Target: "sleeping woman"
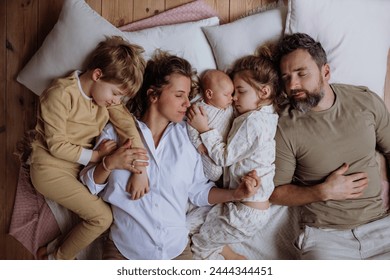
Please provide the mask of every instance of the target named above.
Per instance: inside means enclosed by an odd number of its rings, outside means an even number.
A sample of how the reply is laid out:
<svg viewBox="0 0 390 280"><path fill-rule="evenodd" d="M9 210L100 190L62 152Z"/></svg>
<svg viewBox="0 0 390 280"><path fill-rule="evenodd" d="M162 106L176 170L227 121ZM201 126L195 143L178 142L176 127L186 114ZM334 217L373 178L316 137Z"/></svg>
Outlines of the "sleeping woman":
<svg viewBox="0 0 390 280"><path fill-rule="evenodd" d="M184 59L159 51L147 64L141 89L137 94L130 110L137 118L137 126L148 153L149 163L147 168L150 190L138 200L132 200L126 189L126 183L131 173L120 166L117 150L105 159L106 168L98 168L92 163L81 172L81 179L93 194L98 194L112 206L114 221L110 229L109 238L104 247L103 259L193 259L189 245L188 230L186 226L186 209L188 200L199 207L229 201L240 201L254 195L259 188L260 180L254 170L243 177L238 189L230 190L217 188L204 177L201 158L189 139L186 126L183 119L190 105L194 72L189 62ZM110 123L105 128L99 139L98 144L106 139L118 141L118 136Z"/></svg>

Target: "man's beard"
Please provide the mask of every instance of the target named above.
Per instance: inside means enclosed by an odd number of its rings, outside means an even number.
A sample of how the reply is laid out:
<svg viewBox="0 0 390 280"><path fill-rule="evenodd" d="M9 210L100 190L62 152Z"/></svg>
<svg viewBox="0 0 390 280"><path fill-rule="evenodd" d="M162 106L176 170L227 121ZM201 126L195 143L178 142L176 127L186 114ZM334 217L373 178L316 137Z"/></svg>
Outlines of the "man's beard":
<svg viewBox="0 0 390 280"><path fill-rule="evenodd" d="M295 109L301 112L306 113L311 110L311 108L317 106L319 102L320 102L324 95L323 91L317 92L310 92L306 90L297 90L300 92L304 92L306 95L306 97L297 100L292 96L289 97L290 103L293 107Z"/></svg>
<svg viewBox="0 0 390 280"><path fill-rule="evenodd" d="M293 108L301 112L306 113L311 110L311 108L317 106L322 99L324 95L324 92L321 86L322 82L321 80L319 84L315 91L309 92L308 90L302 89L295 89L290 91L289 98L290 103L293 107ZM302 98L296 99L295 100L294 95L300 92L304 92L306 97Z"/></svg>

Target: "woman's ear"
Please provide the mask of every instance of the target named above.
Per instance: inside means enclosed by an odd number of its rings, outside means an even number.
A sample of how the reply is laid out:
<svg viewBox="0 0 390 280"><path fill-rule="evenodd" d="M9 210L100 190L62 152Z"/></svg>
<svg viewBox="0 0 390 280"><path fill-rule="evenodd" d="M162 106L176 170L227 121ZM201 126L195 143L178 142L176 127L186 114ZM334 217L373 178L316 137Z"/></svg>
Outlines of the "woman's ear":
<svg viewBox="0 0 390 280"><path fill-rule="evenodd" d="M158 97L154 90L152 89L148 89L147 91L147 95L149 100L151 103L155 103L158 99Z"/></svg>
<svg viewBox="0 0 390 280"><path fill-rule="evenodd" d="M93 81L97 81L102 77L102 73L101 69L97 68L95 69L94 69L92 73L92 77Z"/></svg>

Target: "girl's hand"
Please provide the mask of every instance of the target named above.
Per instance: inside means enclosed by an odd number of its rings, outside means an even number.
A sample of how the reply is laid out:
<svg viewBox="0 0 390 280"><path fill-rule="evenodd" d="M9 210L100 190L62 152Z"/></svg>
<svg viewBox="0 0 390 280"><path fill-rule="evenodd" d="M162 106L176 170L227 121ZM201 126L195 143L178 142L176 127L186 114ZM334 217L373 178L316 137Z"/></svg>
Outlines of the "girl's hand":
<svg viewBox="0 0 390 280"><path fill-rule="evenodd" d="M261 180L258 176L255 170L252 170L246 175L241 178L241 182L239 186L234 192L233 196L235 201L239 201L243 199L251 197L255 195L259 189L261 185Z"/></svg>
<svg viewBox="0 0 390 280"><path fill-rule="evenodd" d="M192 105L188 110L187 115L188 121L186 121L200 133L203 133L209 130L207 113L202 106Z"/></svg>

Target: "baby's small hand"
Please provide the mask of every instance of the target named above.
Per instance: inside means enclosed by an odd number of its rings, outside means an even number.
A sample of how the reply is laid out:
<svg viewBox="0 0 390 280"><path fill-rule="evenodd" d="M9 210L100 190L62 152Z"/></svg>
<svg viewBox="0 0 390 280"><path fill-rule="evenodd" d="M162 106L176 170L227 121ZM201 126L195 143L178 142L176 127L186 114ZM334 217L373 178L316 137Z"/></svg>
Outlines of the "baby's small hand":
<svg viewBox="0 0 390 280"><path fill-rule="evenodd" d="M208 152L204 144L203 143L199 145L197 149L200 154L203 155L207 155L208 153Z"/></svg>
<svg viewBox="0 0 390 280"><path fill-rule="evenodd" d="M208 124L208 118L206 110L201 106L193 105L188 109L187 114L187 122L195 129L200 133L203 133L211 129L209 127Z"/></svg>

